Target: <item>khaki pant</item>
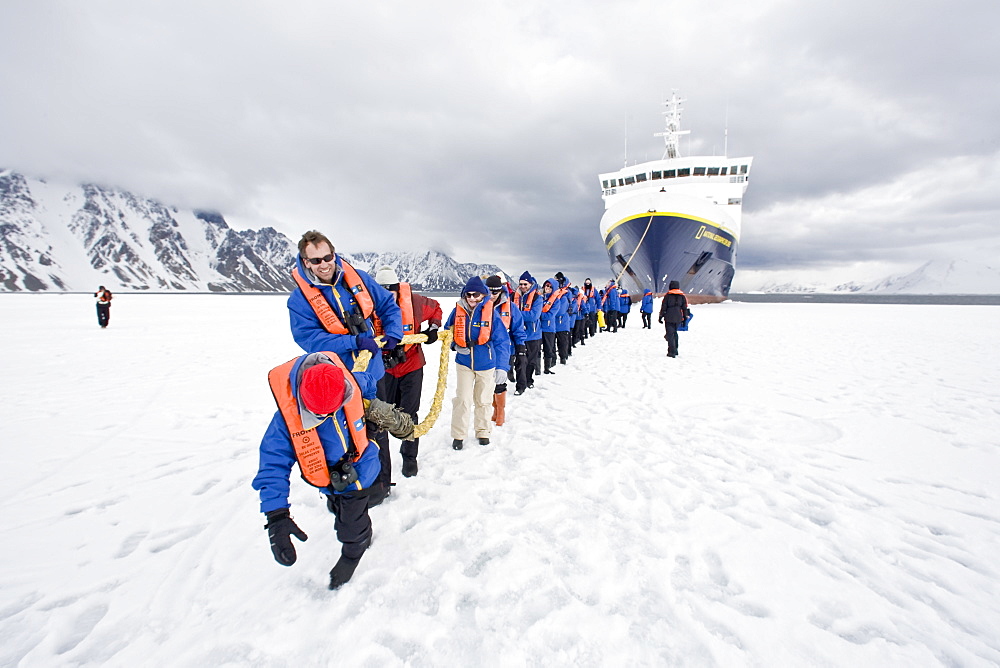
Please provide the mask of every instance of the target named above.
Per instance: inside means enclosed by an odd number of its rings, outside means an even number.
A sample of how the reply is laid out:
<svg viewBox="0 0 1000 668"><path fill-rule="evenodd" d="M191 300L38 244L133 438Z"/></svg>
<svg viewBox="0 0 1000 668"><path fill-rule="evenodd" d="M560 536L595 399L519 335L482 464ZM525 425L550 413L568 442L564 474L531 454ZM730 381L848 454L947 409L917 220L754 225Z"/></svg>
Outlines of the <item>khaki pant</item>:
<svg viewBox="0 0 1000 668"><path fill-rule="evenodd" d="M451 428L452 439L463 440L467 437L470 411L474 413L474 430L477 438L488 438L491 433L491 423L493 392L495 388L495 369L476 371L461 365L456 365L456 394L453 400L453 410Z"/></svg>

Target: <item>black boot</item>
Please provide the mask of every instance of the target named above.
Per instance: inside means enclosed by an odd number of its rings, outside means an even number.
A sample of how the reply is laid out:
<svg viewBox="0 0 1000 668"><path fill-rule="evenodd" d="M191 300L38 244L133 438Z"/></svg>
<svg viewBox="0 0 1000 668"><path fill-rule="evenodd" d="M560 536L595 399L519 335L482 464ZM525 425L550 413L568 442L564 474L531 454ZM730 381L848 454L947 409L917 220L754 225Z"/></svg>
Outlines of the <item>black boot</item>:
<svg viewBox="0 0 1000 668"><path fill-rule="evenodd" d="M350 580L360 561L360 557L356 559L350 559L342 555L330 573L330 578L329 589L334 590L338 589Z"/></svg>
<svg viewBox="0 0 1000 668"><path fill-rule="evenodd" d="M418 471L418 466L416 456L408 456L404 455L401 469L403 477L413 477L417 475Z"/></svg>
<svg viewBox="0 0 1000 668"><path fill-rule="evenodd" d="M460 439L454 439L452 445L453 449L456 450L461 450L463 447L463 441Z"/></svg>
<svg viewBox="0 0 1000 668"><path fill-rule="evenodd" d="M485 437L481 437L477 439L480 445L489 445L490 443L490 439Z"/></svg>

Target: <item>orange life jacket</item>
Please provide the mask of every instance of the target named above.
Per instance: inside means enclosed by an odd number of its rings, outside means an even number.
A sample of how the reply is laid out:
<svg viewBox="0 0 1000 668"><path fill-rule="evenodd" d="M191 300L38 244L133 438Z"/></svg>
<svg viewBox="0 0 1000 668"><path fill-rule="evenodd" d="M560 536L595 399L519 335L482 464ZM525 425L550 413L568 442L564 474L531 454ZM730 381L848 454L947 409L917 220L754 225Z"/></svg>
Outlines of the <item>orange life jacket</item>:
<svg viewBox="0 0 1000 668"><path fill-rule="evenodd" d="M511 303L509 295L507 301L498 306L499 310L499 317L504 324L508 332L510 331L511 322L512 318Z"/></svg>
<svg viewBox="0 0 1000 668"><path fill-rule="evenodd" d="M470 347L467 339L469 328L469 315L459 301L456 306L455 320L453 326L453 338L456 345L460 347ZM471 324L479 326L479 332L476 344L481 345L486 344L491 338L493 306L488 297L484 297L484 301L480 305L482 309L481 320Z"/></svg>
<svg viewBox="0 0 1000 668"><path fill-rule="evenodd" d="M292 269L291 274L322 325L330 334L350 334L348 330L320 290L300 275L296 267ZM378 316L374 313L374 303L362 279L355 269L347 262L341 259L343 273L342 280L361 310L364 319L372 318L373 322L378 320ZM382 326L379 320L376 329ZM337 290L335 285L332 290Z"/></svg>
<svg viewBox="0 0 1000 668"><path fill-rule="evenodd" d="M401 311L402 331L404 336L416 333L416 324L414 318L411 285L408 283L399 282L399 291L395 295L395 300ZM382 335L384 332L381 321L376 319L374 323L376 336ZM409 351L415 344L405 344L404 350Z"/></svg>
<svg viewBox="0 0 1000 668"><path fill-rule="evenodd" d="M290 373L299 358L295 358L269 371L268 380L277 405L288 429L302 476L308 483L321 488L328 487L331 483L328 459L316 429L304 430L297 400L292 391ZM351 399L343 408L350 431L350 436L355 454L352 461L357 461L369 444L365 426L364 407L360 388L350 371L335 353L324 352L344 373L346 381L350 383L354 391ZM360 483L355 483L357 489L361 489Z"/></svg>
<svg viewBox="0 0 1000 668"><path fill-rule="evenodd" d="M538 292L537 288L536 288L527 293L523 293L517 292L518 302L522 311L530 311L534 300Z"/></svg>
<svg viewBox="0 0 1000 668"><path fill-rule="evenodd" d="M558 299L564 295L567 291L567 287L562 287L552 291L549 296L549 298L544 301L542 311L547 313Z"/></svg>

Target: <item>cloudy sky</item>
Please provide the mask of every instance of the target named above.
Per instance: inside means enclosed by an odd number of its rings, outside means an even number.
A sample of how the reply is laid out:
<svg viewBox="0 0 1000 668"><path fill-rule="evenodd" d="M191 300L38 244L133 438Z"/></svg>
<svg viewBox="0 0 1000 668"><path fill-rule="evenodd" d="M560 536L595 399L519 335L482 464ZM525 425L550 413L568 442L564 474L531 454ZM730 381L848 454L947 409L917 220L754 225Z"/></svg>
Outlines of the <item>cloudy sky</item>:
<svg viewBox="0 0 1000 668"><path fill-rule="evenodd" d="M824 4L805 0L549 2L503 0L345 3L314 0L261 1L0 0L0 165L33 176L120 186L177 206L219 209L235 228L274 226L294 239L311 227L326 231L341 250L438 249L461 261L494 262L511 271L550 275L560 268L573 279L610 274L597 226L603 210L597 174L661 155L662 103L675 88L687 99L683 123L693 134L683 153L722 153L727 122L729 155L756 158L745 202L738 277L773 276L876 278L937 258L992 262L1000 248L1000 83L995 45L1000 6L996 0L850 0Z"/></svg>

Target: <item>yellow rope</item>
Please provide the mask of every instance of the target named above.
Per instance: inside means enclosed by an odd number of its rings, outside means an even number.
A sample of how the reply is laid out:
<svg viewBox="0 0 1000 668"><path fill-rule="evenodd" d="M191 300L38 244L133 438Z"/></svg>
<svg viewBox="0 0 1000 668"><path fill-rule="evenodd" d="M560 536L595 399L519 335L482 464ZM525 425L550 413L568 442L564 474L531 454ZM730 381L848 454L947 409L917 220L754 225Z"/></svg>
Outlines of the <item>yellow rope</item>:
<svg viewBox="0 0 1000 668"><path fill-rule="evenodd" d="M431 406L424 420L415 426L413 439L418 438L426 434L434 425L441 411L447 379L450 357L450 350L449 345L452 335L451 330L438 330L438 341L441 345L438 375L435 393ZM364 350L358 354L352 372L365 371L371 359L371 352ZM425 334L404 335L400 345L419 343L425 343L427 339ZM375 340L381 345L383 340L379 337Z"/></svg>

